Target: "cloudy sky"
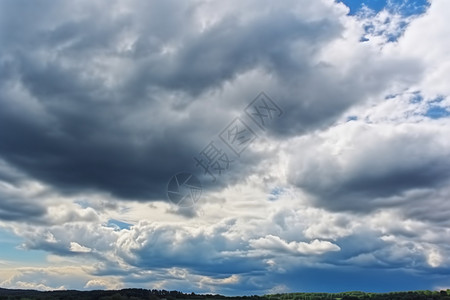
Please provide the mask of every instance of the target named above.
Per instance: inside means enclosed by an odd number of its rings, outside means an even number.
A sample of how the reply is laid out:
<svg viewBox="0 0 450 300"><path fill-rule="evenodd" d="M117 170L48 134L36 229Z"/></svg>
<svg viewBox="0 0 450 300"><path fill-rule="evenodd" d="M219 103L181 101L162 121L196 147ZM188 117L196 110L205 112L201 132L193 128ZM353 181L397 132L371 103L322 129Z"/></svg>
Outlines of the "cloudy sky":
<svg viewBox="0 0 450 300"><path fill-rule="evenodd" d="M137 287L232 295L300 291L382 291L450 288L450 37L449 0L350 0L140 1L28 1L0 0L0 286L8 288L63 289L107 289ZM192 174L200 183L203 190L192 188L194 205L187 207L170 202L171 177L182 172ZM184 185L179 193L190 191Z"/></svg>

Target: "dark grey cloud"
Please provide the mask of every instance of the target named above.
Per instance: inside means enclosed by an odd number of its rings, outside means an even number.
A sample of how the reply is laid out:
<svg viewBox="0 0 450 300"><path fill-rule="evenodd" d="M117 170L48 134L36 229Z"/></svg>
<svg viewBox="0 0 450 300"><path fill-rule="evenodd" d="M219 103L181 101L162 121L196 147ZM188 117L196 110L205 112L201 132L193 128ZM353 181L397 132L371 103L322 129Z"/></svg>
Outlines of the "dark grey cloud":
<svg viewBox="0 0 450 300"><path fill-rule="evenodd" d="M444 129L438 125L411 124L405 125L365 125L360 122L350 122L330 131L326 134L332 139L345 136L345 141L339 145L317 136L308 142L301 143L295 148L299 150L299 155L294 159L291 168L291 181L313 195L318 204L332 210L344 210L362 212L368 212L384 207L404 207L406 211L414 202L418 202L422 205L435 196L429 195L441 190L447 185L450 174L450 167L445 158L448 154L449 150L443 141ZM307 156L300 155L309 152ZM444 205L442 201L440 208Z"/></svg>
<svg viewBox="0 0 450 300"><path fill-rule="evenodd" d="M282 84L286 87L276 91L279 101L283 104L283 108L287 112L273 130L278 134L293 136L310 133L318 129L325 129L335 124L336 120L350 107L363 103L369 98L375 95L383 97L382 93L391 86L397 84L401 85L419 80L423 75L423 67L420 62L406 58L395 59L376 57L367 52L364 57L351 63L351 69L344 72L337 66L312 59L306 62L304 67L306 70L291 74L282 79ZM333 57L333 52L328 54ZM314 58L313 54L309 57Z"/></svg>
<svg viewBox="0 0 450 300"><path fill-rule="evenodd" d="M0 160L0 182L2 182L12 184L16 184L25 179L26 179L26 176L18 171L18 170L14 168L3 160Z"/></svg>
<svg viewBox="0 0 450 300"><path fill-rule="evenodd" d="M438 188L424 190L409 198L408 205L402 210L402 214L407 218L430 221L432 223L445 228L449 226L450 222L449 218L450 212L450 204L448 200L450 196L450 192L448 189L448 183L443 186Z"/></svg>
<svg viewBox="0 0 450 300"><path fill-rule="evenodd" d="M24 182L27 177L16 169L4 161L0 160L0 220L8 221L29 222L31 223L36 222L41 222L47 213L47 207L40 201L30 201L30 194L29 189ZM32 197L36 197L39 192L35 192Z"/></svg>
<svg viewBox="0 0 450 300"><path fill-rule="evenodd" d="M37 203L31 203L18 197L16 198L10 195L6 195L0 192L0 220L10 221L33 222L39 221L39 219L46 215L47 209L43 206Z"/></svg>
<svg viewBox="0 0 450 300"><path fill-rule="evenodd" d="M98 190L108 192L119 197L145 200L165 198L166 182L177 172L194 168L192 156L199 152L222 127L234 117L232 112L243 108L251 98L217 100L210 91L220 91L224 84L251 70L259 69L274 76L278 85L287 87L278 100L289 112L276 131L297 134L306 123L312 128L324 118L328 119L352 102L345 99L338 106L326 112L319 108L321 102L307 97L312 94L311 88L299 95L293 87L304 78L315 77L314 82L303 82L303 86L315 84L321 75L309 61L321 46L338 37L343 27L336 18L314 17L303 17L284 9L263 10L251 18L244 14L226 14L204 31L200 30L196 7L178 3L156 1L149 4L137 2L133 9L126 8L119 2L110 4L110 9L102 11L103 4L81 3L77 4L40 2L22 6L19 2L2 2L3 19L0 27L2 48L0 52L1 76L0 93L0 157L31 177L43 181L64 192L77 192L83 190ZM219 116L218 111L201 111L203 104L226 111ZM243 166L253 167L256 155L241 161ZM327 100L337 85L333 84L322 100ZM174 48L172 55L164 52L164 48ZM252 170L241 166L240 172L247 173ZM312 105L306 113L302 107ZM321 4L315 4L322 9L329 9Z"/></svg>

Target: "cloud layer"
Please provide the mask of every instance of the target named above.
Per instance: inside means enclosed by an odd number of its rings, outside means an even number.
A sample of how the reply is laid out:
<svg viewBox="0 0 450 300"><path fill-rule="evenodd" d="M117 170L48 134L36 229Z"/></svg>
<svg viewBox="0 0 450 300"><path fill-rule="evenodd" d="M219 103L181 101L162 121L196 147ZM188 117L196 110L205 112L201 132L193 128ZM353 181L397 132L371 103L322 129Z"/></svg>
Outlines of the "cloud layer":
<svg viewBox="0 0 450 300"><path fill-rule="evenodd" d="M71 288L83 289L137 287L231 294L257 294L285 291L312 291L428 289L449 286L449 199L450 192L449 89L445 79L450 76L447 13L450 8L446 0L433 0L418 14L405 14L412 9L400 0L376 11L364 7L356 13L344 4L333 1L191 1L127 1L32 2L2 1L0 5L0 237L5 249L0 261L0 286L16 288L58 289ZM165 199L169 178L182 171L196 173L204 185L203 194L197 206L181 209ZM213 140L233 161L214 184L193 159ZM219 134L238 116L254 129L255 139L238 157L221 142ZM262 90L283 110L283 114L262 131L243 111ZM41 255L29 264L11 254L18 251L25 257Z"/></svg>

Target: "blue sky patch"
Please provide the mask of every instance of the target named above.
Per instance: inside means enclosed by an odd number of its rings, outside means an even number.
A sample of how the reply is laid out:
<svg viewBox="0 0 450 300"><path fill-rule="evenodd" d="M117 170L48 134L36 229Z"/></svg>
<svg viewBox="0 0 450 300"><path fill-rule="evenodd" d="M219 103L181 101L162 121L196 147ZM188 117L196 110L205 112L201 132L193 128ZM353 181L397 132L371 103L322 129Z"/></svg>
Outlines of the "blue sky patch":
<svg viewBox="0 0 450 300"><path fill-rule="evenodd" d="M419 93L421 92L414 92L412 97L409 99L410 103L418 103L423 101L423 96Z"/></svg>
<svg viewBox="0 0 450 300"><path fill-rule="evenodd" d="M425 116L426 116L433 119L438 119L450 116L450 111L449 111L445 108L440 106L432 105L430 107L425 114Z"/></svg>
<svg viewBox="0 0 450 300"><path fill-rule="evenodd" d="M131 224L117 220L113 219L110 219L108 222L107 226L115 228L115 230L130 229L130 227L133 225Z"/></svg>
<svg viewBox="0 0 450 300"><path fill-rule="evenodd" d="M402 1L398 0L389 1L385 0L368 0L364 1L352 0L341 0L337 2L343 3L350 8L350 15L356 15L365 6L374 11L375 12L379 12L385 8L391 11L399 13L404 16L408 16L421 14L425 12L429 6L428 1L424 0L413 0L409 1L403 0Z"/></svg>
<svg viewBox="0 0 450 300"><path fill-rule="evenodd" d="M387 1L383 0L368 0L364 1L352 0L343 0L338 2L343 2L344 4L350 8L350 15L354 15L358 13L364 5L373 10L377 12L382 10L387 5Z"/></svg>
<svg viewBox="0 0 450 300"><path fill-rule="evenodd" d="M23 250L19 248L23 241L22 239L7 231L0 229L0 260L6 260L12 263L18 262L23 263L25 262L30 263L38 263L44 261L47 254L45 251L39 250Z"/></svg>

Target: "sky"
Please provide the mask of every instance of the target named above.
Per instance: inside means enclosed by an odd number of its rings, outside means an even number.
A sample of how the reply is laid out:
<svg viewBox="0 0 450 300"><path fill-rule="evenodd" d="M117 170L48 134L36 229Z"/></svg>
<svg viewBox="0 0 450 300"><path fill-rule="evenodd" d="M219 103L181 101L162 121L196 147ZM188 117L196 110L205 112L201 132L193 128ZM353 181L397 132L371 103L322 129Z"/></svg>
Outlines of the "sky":
<svg viewBox="0 0 450 300"><path fill-rule="evenodd" d="M450 84L449 0L334 1L330 0L149 1L139 0L22 1L0 0L0 288L63 289L116 289L133 287L231 295L246 295L285 292L336 292L354 290L373 292L450 288Z"/></svg>

